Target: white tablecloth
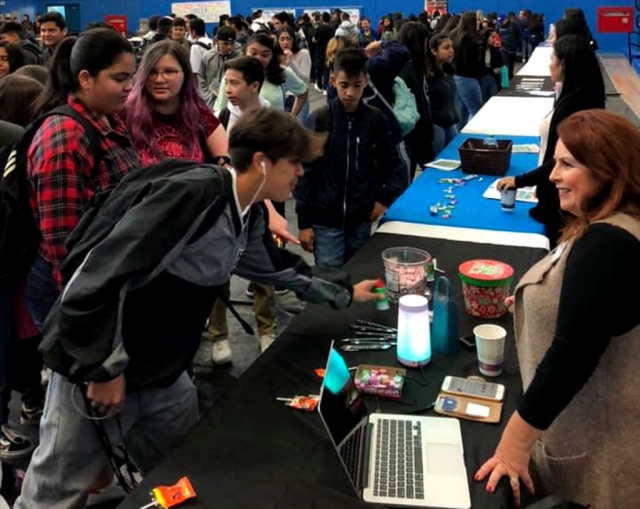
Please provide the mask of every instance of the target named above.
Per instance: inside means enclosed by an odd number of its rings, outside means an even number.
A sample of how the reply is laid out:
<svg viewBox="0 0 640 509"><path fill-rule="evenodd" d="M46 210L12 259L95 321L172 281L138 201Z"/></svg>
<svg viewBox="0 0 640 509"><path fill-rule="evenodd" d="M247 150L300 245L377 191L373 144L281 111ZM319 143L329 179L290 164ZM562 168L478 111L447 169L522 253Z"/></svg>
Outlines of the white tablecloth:
<svg viewBox="0 0 640 509"><path fill-rule="evenodd" d="M438 225L430 225L410 223L398 221L390 221L380 226L376 233L398 234L470 242L499 245L536 248L549 250L549 240L545 236L538 234L477 229L469 228L449 227Z"/></svg>
<svg viewBox="0 0 640 509"><path fill-rule="evenodd" d="M549 46L542 47L538 46L534 51L527 63L523 66L517 74L524 76L550 76L549 64L551 56L553 52L553 47Z"/></svg>
<svg viewBox="0 0 640 509"><path fill-rule="evenodd" d="M539 136L539 127L543 119L553 108L554 98L493 96L481 109L464 128L461 132L468 133L490 135Z"/></svg>

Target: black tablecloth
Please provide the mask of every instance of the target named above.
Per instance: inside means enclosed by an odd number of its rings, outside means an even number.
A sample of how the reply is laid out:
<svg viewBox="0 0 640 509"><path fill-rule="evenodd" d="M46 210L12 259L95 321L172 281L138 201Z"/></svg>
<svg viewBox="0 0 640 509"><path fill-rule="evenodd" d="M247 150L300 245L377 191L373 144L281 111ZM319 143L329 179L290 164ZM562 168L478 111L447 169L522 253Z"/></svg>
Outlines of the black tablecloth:
<svg viewBox="0 0 640 509"><path fill-rule="evenodd" d="M240 379L230 391L208 411L187 438L143 482L119 507L126 509L138 508L149 502L149 491L153 486L172 484L186 474L191 480L199 498L183 506L214 509L239 508L350 508L367 506L358 501L317 414L295 411L275 398L319 393L321 382L313 370L325 366L331 339L350 336L348 325L359 318L395 325L397 321L397 310L379 311L372 304L354 304L348 309L337 312L321 306L310 305ZM460 333L467 336L480 321L464 313L457 267L463 261L475 258L498 259L514 266L516 280L546 252L539 249L509 247L377 233L347 266L354 280L383 276L381 253L386 247L411 246L425 249L438 258L438 267L444 269L451 280L460 309ZM476 470L494 451L505 423L516 407L521 391L510 316L495 321L509 330L506 346L506 364L503 374L493 381L506 384L507 390L501 423L497 426L461 420L466 462L474 508L492 508L511 507L511 494L506 482L500 484L497 492L491 495L485 492L483 483L477 483L471 479ZM445 357L435 352L432 361L424 370L429 382L426 388L407 380L403 399L416 402L411 406L380 399L381 411L389 413L405 413L422 408L433 402L446 375L467 376L478 373L475 353L463 349L456 357ZM365 363L396 365L395 352L344 353L349 366ZM410 376L420 378L419 372L412 371ZM431 410L423 415L436 415Z"/></svg>
<svg viewBox="0 0 640 509"><path fill-rule="evenodd" d="M528 97L532 98L539 97L554 97L552 96L547 96L533 95L528 93L529 91L544 92L552 92L555 90L555 86L550 77L536 76L530 76L516 75L512 79L508 88L502 90L497 94L500 96L505 96Z"/></svg>

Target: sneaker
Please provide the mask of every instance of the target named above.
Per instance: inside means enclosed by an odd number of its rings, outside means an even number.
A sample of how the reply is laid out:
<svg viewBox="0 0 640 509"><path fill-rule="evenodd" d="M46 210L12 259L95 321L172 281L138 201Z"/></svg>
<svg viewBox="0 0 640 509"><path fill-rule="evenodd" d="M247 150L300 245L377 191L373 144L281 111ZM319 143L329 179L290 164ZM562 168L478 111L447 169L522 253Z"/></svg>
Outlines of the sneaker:
<svg viewBox="0 0 640 509"><path fill-rule="evenodd" d="M317 83L314 86L316 90L316 91L321 92L323 92L322 87L321 89Z"/></svg>
<svg viewBox="0 0 640 509"><path fill-rule="evenodd" d="M327 91L325 90L323 90L322 93L323 96L327 96Z"/></svg>
<svg viewBox="0 0 640 509"><path fill-rule="evenodd" d="M218 365L222 365L231 362L231 352L229 342L228 340L223 340L221 341L217 341L212 343L212 359L214 364Z"/></svg>
<svg viewBox="0 0 640 509"><path fill-rule="evenodd" d="M274 341L275 339L275 334L271 333L273 334L265 334L261 336L260 335L259 341L261 353L264 353Z"/></svg>
<svg viewBox="0 0 640 509"><path fill-rule="evenodd" d="M277 286L274 288L274 292L276 296L281 296L286 295L291 291L281 286Z"/></svg>
<svg viewBox="0 0 640 509"><path fill-rule="evenodd" d="M8 425L3 425L0 429L0 460L13 460L28 457L35 448L35 445L29 440L27 438L11 429Z"/></svg>
<svg viewBox="0 0 640 509"><path fill-rule="evenodd" d="M31 407L23 403L22 405L20 417L20 422L22 425L35 426L39 426L41 418L43 414L43 407Z"/></svg>

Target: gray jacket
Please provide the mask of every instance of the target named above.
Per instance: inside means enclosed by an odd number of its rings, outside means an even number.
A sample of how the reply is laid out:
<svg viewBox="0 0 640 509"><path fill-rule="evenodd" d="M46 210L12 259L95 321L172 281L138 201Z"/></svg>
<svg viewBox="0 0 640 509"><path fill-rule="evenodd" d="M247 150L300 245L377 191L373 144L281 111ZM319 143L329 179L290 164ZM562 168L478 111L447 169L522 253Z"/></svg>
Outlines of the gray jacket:
<svg viewBox="0 0 640 509"><path fill-rule="evenodd" d="M226 61L238 57L242 55L242 48L237 42L230 55L224 55L220 54L216 46L212 49L206 52L202 58L200 68L197 73L201 96L212 110L222 85L224 74L224 65Z"/></svg>

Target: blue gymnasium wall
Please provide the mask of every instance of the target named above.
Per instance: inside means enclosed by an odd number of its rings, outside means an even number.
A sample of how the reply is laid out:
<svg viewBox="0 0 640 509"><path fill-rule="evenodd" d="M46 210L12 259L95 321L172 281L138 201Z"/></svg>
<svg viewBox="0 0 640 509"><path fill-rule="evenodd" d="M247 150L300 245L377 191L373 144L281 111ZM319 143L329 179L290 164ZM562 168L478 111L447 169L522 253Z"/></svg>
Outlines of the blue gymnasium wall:
<svg viewBox="0 0 640 509"><path fill-rule="evenodd" d="M626 35L596 34L597 7L601 5L634 6L634 0L617 0L605 1L587 0L449 0L450 11L457 12L481 8L485 13L493 11L504 13L529 8L536 12L545 12L547 25L562 17L564 8L580 5L585 11L589 24L603 52L626 52ZM391 11L401 11L407 14L420 12L424 7L423 0L347 0L231 0L232 12L245 15L255 7L300 7L362 6L365 15L375 20ZM82 25L94 20L103 20L106 14L123 14L128 15L130 30L137 29L139 19L155 14L169 14L173 0L76 0L81 6ZM36 12L44 12L45 0L5 0L5 6L0 5L0 12L17 11L30 14L32 19ZM62 0L56 3L74 3Z"/></svg>
<svg viewBox="0 0 640 509"><path fill-rule="evenodd" d="M541 12L545 14L545 28L548 34L548 25L563 17L564 9L568 7L579 7L583 9L592 32L599 45L600 51L617 53L626 52L627 46L627 34L597 34L597 10L599 6L634 7L634 0L602 0L598 1L590 0L504 0L449 0L449 8L454 12L482 9L484 13L495 11L499 13L506 13L513 10L517 15L519 10L530 8L533 12Z"/></svg>

